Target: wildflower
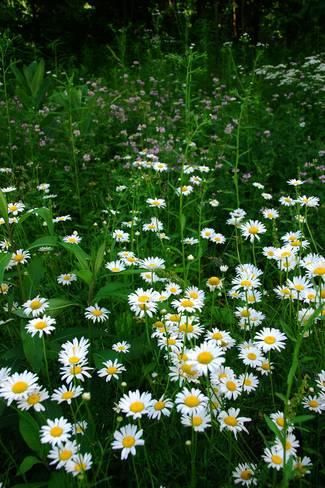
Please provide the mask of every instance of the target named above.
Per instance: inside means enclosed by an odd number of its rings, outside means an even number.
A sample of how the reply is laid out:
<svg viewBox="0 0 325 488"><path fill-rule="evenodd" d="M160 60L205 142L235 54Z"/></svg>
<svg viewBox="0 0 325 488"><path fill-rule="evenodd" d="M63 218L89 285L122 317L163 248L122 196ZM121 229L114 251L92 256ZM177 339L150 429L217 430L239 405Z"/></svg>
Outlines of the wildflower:
<svg viewBox="0 0 325 488"><path fill-rule="evenodd" d="M317 197L312 197L314 196L308 197L304 195L299 197L298 197L297 201L301 206L310 207L315 207L319 206L319 198Z"/></svg>
<svg viewBox="0 0 325 488"><path fill-rule="evenodd" d="M43 313L49 306L49 301L48 303L47 299L43 298L38 295L36 297L30 300L26 301L23 305L24 311L26 315L32 315L33 317L37 317Z"/></svg>
<svg viewBox="0 0 325 488"><path fill-rule="evenodd" d="M25 205L21 202L16 202L14 203L9 203L8 206L8 214L12 214L12 215L16 216L20 213L24 211Z"/></svg>
<svg viewBox="0 0 325 488"><path fill-rule="evenodd" d="M164 269L165 267L165 260L158 257L150 257L139 261L139 267L151 271L159 269Z"/></svg>
<svg viewBox="0 0 325 488"><path fill-rule="evenodd" d="M215 234L215 230L212 228L205 228L201 230L200 234L202 238L208 240L212 238Z"/></svg>
<svg viewBox="0 0 325 488"><path fill-rule="evenodd" d="M258 386L259 382L259 379L255 375L247 373L246 374L242 374L238 377L239 382L242 386L243 391L249 394L253 391L255 391Z"/></svg>
<svg viewBox="0 0 325 488"><path fill-rule="evenodd" d="M164 199L160 199L154 198L156 199L148 198L146 201L146 203L150 206L148 207L159 208L165 208L166 206L166 202Z"/></svg>
<svg viewBox="0 0 325 488"><path fill-rule="evenodd" d="M62 380L65 380L68 384L77 379L81 381L84 381L86 376L86 378L90 378L91 376L89 372L92 368L85 366L84 362L80 362L77 364L73 364L69 366L64 366L60 368L60 372Z"/></svg>
<svg viewBox="0 0 325 488"><path fill-rule="evenodd" d="M285 440L284 447L286 452L286 456L287 460L291 455L295 457L297 452L297 448L299 448L299 442L296 438L294 434L292 432L288 432ZM283 445L280 439L277 438L274 447L280 451L283 450Z"/></svg>
<svg viewBox="0 0 325 488"><path fill-rule="evenodd" d="M176 190L176 194L179 195L187 196L193 192L193 186L189 185L184 185L182 186L177 188Z"/></svg>
<svg viewBox="0 0 325 488"><path fill-rule="evenodd" d="M243 431L248 432L244 424L247 422L251 421L251 418L242 417L238 417L239 413L240 413L240 409L231 408L227 411L223 411L219 413L218 418L220 425L220 429L221 431L225 429L231 431L234 435L237 439L237 433Z"/></svg>
<svg viewBox="0 0 325 488"><path fill-rule="evenodd" d="M18 401L22 399L26 398L31 389L37 387L38 377L34 374L25 370L23 373L15 373L9 376L1 383L0 388L0 396L6 400L9 406L13 401Z"/></svg>
<svg viewBox="0 0 325 488"><path fill-rule="evenodd" d="M201 311L203 307L203 304L201 300L197 299L193 299L186 297L185 297L178 300L173 300L172 302L172 306L176 309L178 313L189 312L187 313L192 313L198 310Z"/></svg>
<svg viewBox="0 0 325 488"><path fill-rule="evenodd" d="M155 217L152 217L150 222L146 224L144 224L142 228L144 230L142 231L161 232L163 229L163 224L160 220Z"/></svg>
<svg viewBox="0 0 325 488"><path fill-rule="evenodd" d="M159 294L152 289L143 290L142 288L138 288L135 293L131 293L128 297L128 302L132 311L137 315L143 317L148 314L151 318L154 312L155 313L157 309L157 303L159 299Z"/></svg>
<svg viewBox="0 0 325 488"><path fill-rule="evenodd" d="M187 414L183 414L181 418L181 423L185 426L192 427L194 431L199 432L203 432L211 426L211 415L207 412L206 407L201 407L194 413Z"/></svg>
<svg viewBox="0 0 325 488"><path fill-rule="evenodd" d="M78 476L83 474L83 473L91 468L93 462L92 460L92 456L90 453L86 453L82 454L78 453L79 454L76 454L66 463L65 468L68 473L72 473L73 476Z"/></svg>
<svg viewBox="0 0 325 488"><path fill-rule="evenodd" d="M304 397L302 404L305 408L311 411L321 414L325 409L325 399L324 395L319 396L315 395L313 396L309 395L309 396Z"/></svg>
<svg viewBox="0 0 325 488"><path fill-rule="evenodd" d="M63 385L63 386L57 389L55 389L51 397L52 401L57 401L57 403L67 402L70 406L72 399L76 398L82 394L83 390L80 386L75 386L71 385L67 387L67 386Z"/></svg>
<svg viewBox="0 0 325 488"><path fill-rule="evenodd" d="M208 402L208 398L198 389L193 388L190 390L186 388L179 392L176 396L175 402L177 411L181 412L181 414L192 414L196 415L200 411L200 407L206 407Z"/></svg>
<svg viewBox="0 0 325 488"><path fill-rule="evenodd" d="M247 239L249 238L251 242L254 242L255 238L259 240L260 239L259 234L262 234L266 232L266 229L264 225L260 222L256 220L255 221L251 220L241 226L242 235Z"/></svg>
<svg viewBox="0 0 325 488"><path fill-rule="evenodd" d="M262 457L264 461L268 464L268 467L275 468L278 472L283 466L283 453L282 455L283 448L282 450L277 447L278 446L274 446L270 449L271 448L265 448L264 453Z"/></svg>
<svg viewBox="0 0 325 488"><path fill-rule="evenodd" d="M160 420L161 416L165 416L169 417L171 412L171 408L173 407L173 403L170 399L166 398L164 398L164 395L159 398L159 400L153 400L151 404L148 409L148 417L152 419L155 419Z"/></svg>
<svg viewBox="0 0 325 488"><path fill-rule="evenodd" d="M213 371L219 367L225 361L224 356L224 351L219 347L210 342L203 342L200 346L196 346L193 350L189 351L188 356L190 361L194 363L195 367L199 372L200 374L207 375L209 371Z"/></svg>
<svg viewBox="0 0 325 488"><path fill-rule="evenodd" d="M7 267L7 269L9 269L14 266L16 266L20 264L26 264L31 257L31 255L29 251L26 251L22 249L16 250L18 251L13 252L11 259Z"/></svg>
<svg viewBox="0 0 325 488"><path fill-rule="evenodd" d="M118 405L122 412L126 413L127 417L131 416L135 419L140 418L144 415L148 414L148 410L152 402L152 398L150 393L146 392L140 394L139 389L134 392L130 391L128 394L124 394Z"/></svg>
<svg viewBox="0 0 325 488"><path fill-rule="evenodd" d="M86 430L88 425L87 421L80 421L75 424L72 425L72 433L74 436L78 435L82 435L84 434Z"/></svg>
<svg viewBox="0 0 325 488"><path fill-rule="evenodd" d="M210 239L210 241L215 243L216 244L224 244L226 241L226 239L224 235L219 233L215 233Z"/></svg>
<svg viewBox="0 0 325 488"><path fill-rule="evenodd" d="M182 289L178 284L173 282L169 282L166 286L166 292L170 294L171 295L178 295L182 293Z"/></svg>
<svg viewBox="0 0 325 488"><path fill-rule="evenodd" d="M312 466L312 463L310 458L306 456L302 457L304 458L298 457L294 462L293 467L297 474L297 476L302 477L306 474L308 474L311 472L309 468L313 467Z"/></svg>
<svg viewBox="0 0 325 488"><path fill-rule="evenodd" d="M279 200L280 204L284 206L294 206L296 201L289 196L282 196Z"/></svg>
<svg viewBox="0 0 325 488"><path fill-rule="evenodd" d="M279 216L279 215L278 211L272 208L270 209L263 209L262 213L264 217L265 218L269 220L274 220L278 218Z"/></svg>
<svg viewBox="0 0 325 488"><path fill-rule="evenodd" d="M214 291L214 290L218 289L220 290L223 286L223 280L216 276L212 276L207 280L206 285L210 291Z"/></svg>
<svg viewBox="0 0 325 488"><path fill-rule="evenodd" d="M67 274L62 274L57 277L57 281L58 283L63 285L64 286L70 286L72 283L73 282L77 280L77 276L73 273L65 273Z"/></svg>
<svg viewBox="0 0 325 488"><path fill-rule="evenodd" d="M114 361L110 360L109 361L103 362L104 368L103 368L98 371L98 375L101 377L106 377L106 382L110 381L112 378L117 379L118 379L120 374L124 371L126 371L126 368L120 363L115 359Z"/></svg>
<svg viewBox="0 0 325 488"><path fill-rule="evenodd" d="M72 342L68 341L62 345L62 349L59 354L59 362L65 366L76 365L80 363L85 363L86 357L88 353L88 349L90 345L89 341L83 337L79 338L74 338Z"/></svg>
<svg viewBox="0 0 325 488"><path fill-rule="evenodd" d="M45 406L41 403L50 397L47 391L36 385L31 388L28 392L26 396L17 401L17 407L21 410L27 410L32 409L38 412L45 411Z"/></svg>
<svg viewBox="0 0 325 488"><path fill-rule="evenodd" d="M79 236L77 231L75 231L70 235L68 235L63 238L63 240L65 243L72 244L78 244L81 242L82 238Z"/></svg>
<svg viewBox="0 0 325 488"><path fill-rule="evenodd" d="M124 354L128 353L131 346L130 345L130 344L125 341L124 341L113 344L112 349L113 350L116 352L124 353Z"/></svg>
<svg viewBox="0 0 325 488"><path fill-rule="evenodd" d="M96 304L94 306L90 306L86 308L85 314L84 314L87 319L93 321L94 323L97 322L103 322L107 320L110 313L111 312L107 309L103 307L99 307L99 306L100 305Z"/></svg>
<svg viewBox="0 0 325 488"><path fill-rule="evenodd" d="M243 360L243 363L247 366L249 366L255 368L261 365L262 361L262 354L260 349L256 346L252 344L247 347L243 347L243 345L240 346L240 349L239 358Z"/></svg>
<svg viewBox="0 0 325 488"><path fill-rule="evenodd" d="M75 440L73 441L68 441L61 445L57 445L52 447L48 454L48 458L51 460L50 465L57 464L56 469L59 469L65 466L68 461L76 454L77 454L79 446L77 444Z"/></svg>
<svg viewBox="0 0 325 488"><path fill-rule="evenodd" d="M256 334L254 339L256 343L263 351L263 352L267 352L273 349L279 351L285 347L286 336L277 329L273 328L264 328Z"/></svg>
<svg viewBox="0 0 325 488"><path fill-rule="evenodd" d="M106 263L105 268L109 270L114 273L118 273L124 271L126 268L124 261L118 260L116 261L114 261Z"/></svg>
<svg viewBox="0 0 325 488"><path fill-rule="evenodd" d="M114 432L114 440L112 443L112 449L122 449L121 454L121 460L127 459L128 455L130 454L134 456L136 453L136 446L140 446L144 445L144 440L142 439L143 431L142 429L138 430L137 426L129 424Z"/></svg>
<svg viewBox="0 0 325 488"><path fill-rule="evenodd" d="M257 466L254 464L243 463L245 464L239 464L235 469L232 474L234 481L235 484L239 484L243 486L257 485L257 480L254 476Z"/></svg>
<svg viewBox="0 0 325 488"><path fill-rule="evenodd" d="M113 239L117 242L129 242L129 233L125 232L122 230L117 229L117 230L114 231L112 235Z"/></svg>
<svg viewBox="0 0 325 488"><path fill-rule="evenodd" d="M41 443L50 443L52 446L59 445L66 442L70 439L72 426L64 417L60 417L53 420L47 419L47 425L41 426Z"/></svg>
<svg viewBox="0 0 325 488"><path fill-rule="evenodd" d="M296 187L301 185L305 182L299 179L291 179L287 181L288 186L289 185L294 186Z"/></svg>
<svg viewBox="0 0 325 488"><path fill-rule="evenodd" d="M222 378L220 384L220 391L223 396L228 399L233 399L235 400L241 395L242 391L242 382L234 376L233 377L227 378Z"/></svg>
<svg viewBox="0 0 325 488"><path fill-rule="evenodd" d="M44 316L29 320L29 321L25 327L25 328L29 334L30 333L33 338L37 333L39 337L42 337L44 333L45 334L50 335L55 328L54 325L56 324L56 320L55 319L45 315Z"/></svg>

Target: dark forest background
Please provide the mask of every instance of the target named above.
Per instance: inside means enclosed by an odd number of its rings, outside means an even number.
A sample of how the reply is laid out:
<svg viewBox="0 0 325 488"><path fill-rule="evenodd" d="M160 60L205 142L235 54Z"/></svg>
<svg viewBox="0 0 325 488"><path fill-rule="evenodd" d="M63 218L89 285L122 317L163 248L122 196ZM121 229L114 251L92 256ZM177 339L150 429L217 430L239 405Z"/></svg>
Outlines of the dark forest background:
<svg viewBox="0 0 325 488"><path fill-rule="evenodd" d="M275 57L285 56L287 52L298 54L308 54L323 50L325 36L322 27L325 23L325 4L324 0L175 0L91 0L87 2L80 0L2 0L0 12L0 31L8 30L20 41L22 50L26 46L41 50L44 57L50 56L54 53L58 58L85 64L94 71L100 63L108 45L113 46L119 36L119 44L128 43L126 51L134 57L137 53L135 47L140 49L143 36L151 37L164 35L173 44L172 49L177 50L184 48L184 41L195 43L198 49L209 51L216 49L227 41L238 41L244 33L248 33L253 42L268 43ZM166 49L171 50L170 44Z"/></svg>

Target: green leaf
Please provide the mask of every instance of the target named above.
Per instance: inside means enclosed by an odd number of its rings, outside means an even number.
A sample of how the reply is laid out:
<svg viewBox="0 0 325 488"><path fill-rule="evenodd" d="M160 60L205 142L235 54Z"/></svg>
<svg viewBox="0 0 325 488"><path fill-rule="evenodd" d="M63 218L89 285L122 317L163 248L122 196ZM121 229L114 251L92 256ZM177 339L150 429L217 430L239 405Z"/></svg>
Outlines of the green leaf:
<svg viewBox="0 0 325 488"><path fill-rule="evenodd" d="M76 270L75 273L78 277L88 285L90 285L93 279L93 275L91 271L88 269L79 269L81 270Z"/></svg>
<svg viewBox="0 0 325 488"><path fill-rule="evenodd" d="M264 416L265 420L267 424L270 429L281 442L283 442L284 438L283 435L276 425L270 418L269 416L265 415Z"/></svg>
<svg viewBox="0 0 325 488"><path fill-rule="evenodd" d="M94 264L94 274L97 275L99 270L100 270L104 259L104 256L106 247L106 243L104 242L103 242L98 249L96 257Z"/></svg>
<svg viewBox="0 0 325 488"><path fill-rule="evenodd" d="M6 198L4 193L0 190L0 215L1 217L2 215L7 225L9 220L8 213L8 206Z"/></svg>
<svg viewBox="0 0 325 488"><path fill-rule="evenodd" d="M10 253L1 253L0 256L0 283L2 283L4 275L4 273L8 264L9 264L12 254Z"/></svg>
<svg viewBox="0 0 325 488"><path fill-rule="evenodd" d="M315 415L309 415L305 414L307 415L302 415L294 417L291 421L293 424L297 424L307 422L315 418Z"/></svg>
<svg viewBox="0 0 325 488"><path fill-rule="evenodd" d="M21 328L21 336L24 354L28 362L31 366L34 372L38 373L41 370L43 358L43 353L42 342L40 338L35 336L33 338L25 329L23 325Z"/></svg>
<svg viewBox="0 0 325 488"><path fill-rule="evenodd" d="M103 366L103 362L109 361L110 360L114 361L116 359L121 360L121 355L120 355L116 352L112 350L104 350L93 354L93 358L95 363L96 368L102 368Z"/></svg>
<svg viewBox="0 0 325 488"><path fill-rule="evenodd" d="M44 247L54 247L58 246L58 241L57 237L53 236L45 236L36 240L30 245L28 249L31 250L35 248Z"/></svg>
<svg viewBox="0 0 325 488"><path fill-rule="evenodd" d="M34 213L42 218L44 218L43 219L47 225L49 232L52 236L54 233L54 228L53 217L52 213L48 208L42 207L43 208L38 208L33 210L33 214Z"/></svg>
<svg viewBox="0 0 325 488"><path fill-rule="evenodd" d="M38 453L42 452L42 446L40 440L40 430L39 426L32 416L27 412L23 412L19 411L19 430L24 440L28 446L30 448L34 451Z"/></svg>
<svg viewBox="0 0 325 488"><path fill-rule="evenodd" d="M27 472L36 464L42 463L41 462L39 459L34 456L26 456L20 465L17 472L17 475L21 475L26 473Z"/></svg>
<svg viewBox="0 0 325 488"><path fill-rule="evenodd" d="M180 217L180 222L181 230L183 231L185 227L186 223L186 216L183 214L181 214Z"/></svg>
<svg viewBox="0 0 325 488"><path fill-rule="evenodd" d="M55 316L64 311L64 309L74 306L79 306L79 304L78 303L74 303L66 299L62 298L54 298L49 300L49 305L48 312L49 312L51 316Z"/></svg>
<svg viewBox="0 0 325 488"><path fill-rule="evenodd" d="M106 285L100 289L96 295L95 300L95 302L99 302L101 299L105 298L109 298L113 297L118 298L123 298L127 296L129 289L128 284L121 282L111 282Z"/></svg>
<svg viewBox="0 0 325 488"><path fill-rule="evenodd" d="M71 244L63 242L60 242L60 245L76 257L82 269L89 269L89 267L88 263L90 259L89 255L78 245L76 244Z"/></svg>

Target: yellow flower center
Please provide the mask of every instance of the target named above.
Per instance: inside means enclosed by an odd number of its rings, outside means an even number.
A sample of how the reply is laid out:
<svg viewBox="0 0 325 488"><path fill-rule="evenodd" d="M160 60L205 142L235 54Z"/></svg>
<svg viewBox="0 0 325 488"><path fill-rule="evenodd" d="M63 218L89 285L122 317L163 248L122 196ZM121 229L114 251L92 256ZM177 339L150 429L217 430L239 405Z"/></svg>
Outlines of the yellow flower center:
<svg viewBox="0 0 325 488"><path fill-rule="evenodd" d="M270 364L267 360L266 362L263 362L261 366L263 370L269 370L270 368Z"/></svg>
<svg viewBox="0 0 325 488"><path fill-rule="evenodd" d="M191 291L189 294L190 298L194 299L198 299L199 297L199 296L198 292L194 291Z"/></svg>
<svg viewBox="0 0 325 488"><path fill-rule="evenodd" d="M8 205L8 209L10 212L14 212L18 209L17 205L11 204Z"/></svg>
<svg viewBox="0 0 325 488"><path fill-rule="evenodd" d="M319 402L316 400L310 400L308 403L311 408L317 408L319 406Z"/></svg>
<svg viewBox="0 0 325 488"><path fill-rule="evenodd" d="M296 247L300 247L301 245L301 241L297 239L296 239L292 241L291 242L291 246Z"/></svg>
<svg viewBox="0 0 325 488"><path fill-rule="evenodd" d="M284 427L284 418L282 417L278 417L276 420L276 424L280 426L280 427Z"/></svg>
<svg viewBox="0 0 325 488"><path fill-rule="evenodd" d="M188 324L184 323L186 324L181 324L179 327L179 331L181 332L188 333L192 332L194 329L194 327L190 324Z"/></svg>
<svg viewBox="0 0 325 488"><path fill-rule="evenodd" d="M17 253L14 257L14 261L19 262L23 261L24 257L22 253Z"/></svg>
<svg viewBox="0 0 325 488"><path fill-rule="evenodd" d="M122 441L122 444L124 448L130 448L134 446L136 441L134 437L132 436L125 436Z"/></svg>
<svg viewBox="0 0 325 488"><path fill-rule="evenodd" d="M185 308L189 308L193 306L194 304L192 300L188 299L184 299L182 300L181 301L181 306Z"/></svg>
<svg viewBox="0 0 325 488"><path fill-rule="evenodd" d="M203 421L202 417L198 416L193 416L192 419L192 423L193 427L197 427L201 425L202 425Z"/></svg>
<svg viewBox="0 0 325 488"><path fill-rule="evenodd" d="M63 449L59 454L59 459L62 461L66 461L70 459L72 455L73 454L71 450L65 449Z"/></svg>
<svg viewBox="0 0 325 488"><path fill-rule="evenodd" d="M282 457L276 454L273 454L271 458L271 459L273 463L278 465L282 464Z"/></svg>
<svg viewBox="0 0 325 488"><path fill-rule="evenodd" d="M187 186L182 186L181 189L182 192L186 192L188 188Z"/></svg>
<svg viewBox="0 0 325 488"><path fill-rule="evenodd" d="M198 397L194 395L188 395L184 400L184 404L189 407L191 408L196 407L199 405L200 405L200 401Z"/></svg>
<svg viewBox="0 0 325 488"><path fill-rule="evenodd" d="M235 391L237 388L237 386L235 382L231 381L227 381L226 384L227 389L231 391Z"/></svg>
<svg viewBox="0 0 325 488"><path fill-rule="evenodd" d="M72 366L70 370L71 374L76 375L80 374L82 371L82 367L80 366Z"/></svg>
<svg viewBox="0 0 325 488"><path fill-rule="evenodd" d="M240 478L244 480L250 480L252 476L252 472L247 469L243 470L240 474Z"/></svg>
<svg viewBox="0 0 325 488"><path fill-rule="evenodd" d="M81 462L82 463L76 463L74 466L74 471L80 472L85 471L87 467L86 464Z"/></svg>
<svg viewBox="0 0 325 488"><path fill-rule="evenodd" d="M235 418L237 417L232 416L228 416L224 418L224 420L225 424L229 426L233 426L233 427L237 425L238 423L237 419Z"/></svg>
<svg viewBox="0 0 325 488"><path fill-rule="evenodd" d="M241 311L240 314L242 317L247 318L250 316L250 312L249 309L245 309Z"/></svg>
<svg viewBox="0 0 325 488"><path fill-rule="evenodd" d="M149 296L147 295L142 295L138 297L138 302L142 304L147 303L149 300Z"/></svg>
<svg viewBox="0 0 325 488"><path fill-rule="evenodd" d="M118 369L117 367L113 366L109 367L106 370L108 374L113 374L117 373Z"/></svg>
<svg viewBox="0 0 325 488"><path fill-rule="evenodd" d="M119 272L120 270L120 268L118 267L112 267L111 270L113 272Z"/></svg>
<svg viewBox="0 0 325 488"><path fill-rule="evenodd" d="M172 338L169 338L167 341L167 345L176 345L177 342L176 339Z"/></svg>
<svg viewBox="0 0 325 488"><path fill-rule="evenodd" d="M248 230L249 233L254 235L258 233L259 232L259 228L257 226L253 225L249 227Z"/></svg>
<svg viewBox="0 0 325 488"><path fill-rule="evenodd" d="M257 359L257 355L255 353L251 352L250 351L247 355L247 358L251 360L255 360Z"/></svg>
<svg viewBox="0 0 325 488"><path fill-rule="evenodd" d="M157 401L154 405L154 409L158 411L159 411L165 408L165 402L163 401Z"/></svg>
<svg viewBox="0 0 325 488"><path fill-rule="evenodd" d="M34 405L38 403L40 403L39 402L41 398L40 394L36 393L33 393L29 395L27 399L27 403L30 405Z"/></svg>
<svg viewBox="0 0 325 488"><path fill-rule="evenodd" d="M215 286L219 285L221 280L217 277L213 276L214 277L210 277L208 280L209 285Z"/></svg>
<svg viewBox="0 0 325 488"><path fill-rule="evenodd" d="M250 378L246 378L244 381L244 385L247 386L251 386L252 384L252 380Z"/></svg>
<svg viewBox="0 0 325 488"><path fill-rule="evenodd" d="M180 320L180 315L176 314L172 314L171 316L170 314L169 320L173 322L179 322Z"/></svg>
<svg viewBox="0 0 325 488"><path fill-rule="evenodd" d="M69 363L72 364L76 364L80 361L80 357L74 356L70 356L69 359Z"/></svg>
<svg viewBox="0 0 325 488"><path fill-rule="evenodd" d="M214 333L213 332L212 338L215 340L221 340L223 338L223 334L219 331Z"/></svg>
<svg viewBox="0 0 325 488"><path fill-rule="evenodd" d="M62 399L67 400L68 400L74 397L74 392L72 391L66 391L62 393Z"/></svg>
<svg viewBox="0 0 325 488"><path fill-rule="evenodd" d="M130 407L129 407L132 412L134 413L138 413L144 410L145 407L143 402L139 401L134 401L136 402L131 403Z"/></svg>
<svg viewBox="0 0 325 488"><path fill-rule="evenodd" d="M321 276L325 274L325 266L320 266L316 267L313 271L313 274L319 276Z"/></svg>
<svg viewBox="0 0 325 488"><path fill-rule="evenodd" d="M269 345L271 345L275 343L276 342L276 338L273 336L267 336L264 338L264 342L268 344Z"/></svg>
<svg viewBox="0 0 325 488"><path fill-rule="evenodd" d="M37 322L36 322L34 326L35 328L39 330L44 330L42 329L46 328L47 324L45 321L41 320Z"/></svg>
<svg viewBox="0 0 325 488"><path fill-rule="evenodd" d="M63 431L63 429L61 427L57 426L53 427L52 427L50 431L50 435L53 437L60 437L62 435Z"/></svg>
<svg viewBox="0 0 325 488"><path fill-rule="evenodd" d="M252 285L252 284L251 280L242 280L240 284L241 286L246 287L251 287Z"/></svg>
<svg viewBox="0 0 325 488"><path fill-rule="evenodd" d="M196 371L193 368L189 363L185 363L181 365L181 369L183 373L189 376L194 376L196 375Z"/></svg>
<svg viewBox="0 0 325 488"><path fill-rule="evenodd" d="M16 394L19 394L25 392L28 388L28 383L23 381L19 381L12 385L12 392Z"/></svg>
<svg viewBox="0 0 325 488"><path fill-rule="evenodd" d="M286 251L281 252L281 258L286 258L291 256L291 251L288 250Z"/></svg>
<svg viewBox="0 0 325 488"><path fill-rule="evenodd" d="M208 351L204 351L204 352L199 353L197 357L197 361L202 364L209 364L214 358L214 357L212 353Z"/></svg>
<svg viewBox="0 0 325 488"><path fill-rule="evenodd" d="M99 317L103 315L103 312L99 309L95 309L91 312L95 317Z"/></svg>
<svg viewBox="0 0 325 488"><path fill-rule="evenodd" d="M297 284L296 283L295 288L298 292L303 291L305 287L303 287L305 286L301 284Z"/></svg>
<svg viewBox="0 0 325 488"><path fill-rule="evenodd" d="M33 310L35 310L39 309L42 305L42 303L38 300L36 299L31 302L30 307Z"/></svg>
<svg viewBox="0 0 325 488"><path fill-rule="evenodd" d="M286 450L290 450L292 447L292 443L288 440L286 440L285 447Z"/></svg>

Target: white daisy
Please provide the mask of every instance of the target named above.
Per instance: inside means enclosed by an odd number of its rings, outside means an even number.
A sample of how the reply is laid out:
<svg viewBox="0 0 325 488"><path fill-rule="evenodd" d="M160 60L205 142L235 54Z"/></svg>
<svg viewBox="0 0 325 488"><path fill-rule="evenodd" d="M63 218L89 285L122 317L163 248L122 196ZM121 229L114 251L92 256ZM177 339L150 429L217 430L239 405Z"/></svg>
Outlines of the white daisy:
<svg viewBox="0 0 325 488"><path fill-rule="evenodd" d="M142 439L143 431L142 429L138 430L137 426L129 424L125 426L121 427L121 429L114 432L114 440L112 443L112 450L121 449L121 459L123 460L127 459L128 455L130 454L134 456L136 453L136 446L140 446L144 445L144 440Z"/></svg>
<svg viewBox="0 0 325 488"><path fill-rule="evenodd" d="M40 431L41 435L41 443L50 443L52 446L59 445L68 441L71 435L72 425L64 417L60 417L53 420L47 419L47 425L42 426Z"/></svg>

